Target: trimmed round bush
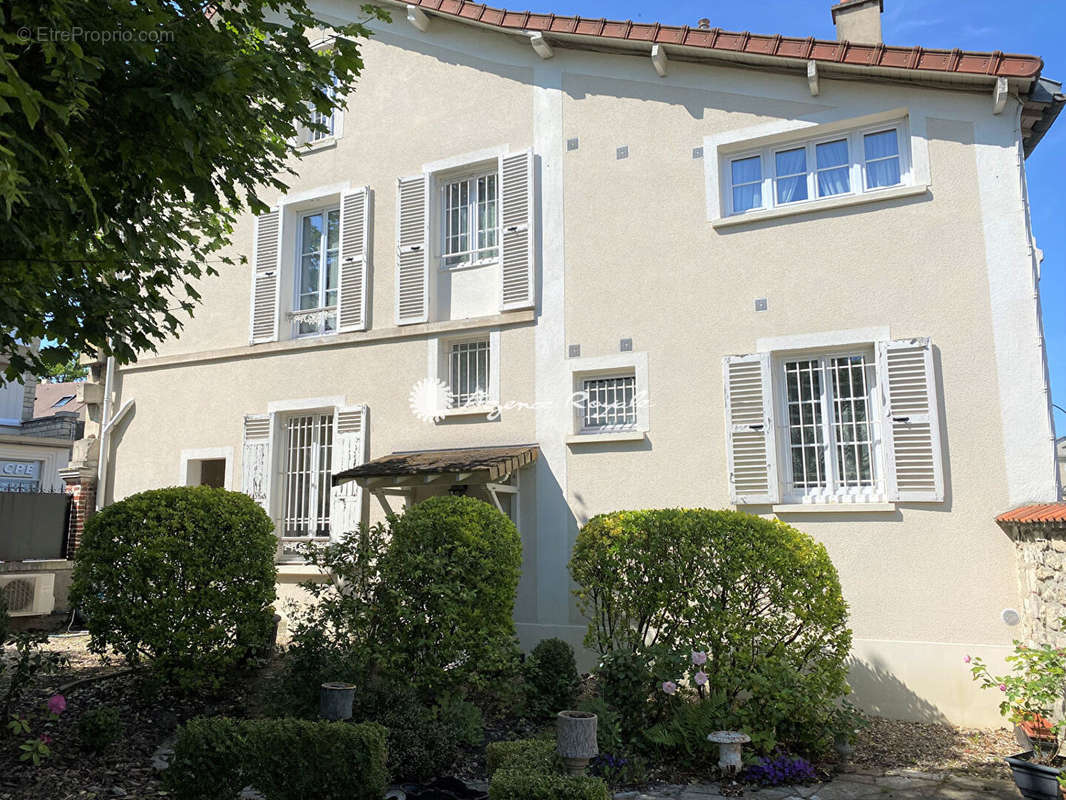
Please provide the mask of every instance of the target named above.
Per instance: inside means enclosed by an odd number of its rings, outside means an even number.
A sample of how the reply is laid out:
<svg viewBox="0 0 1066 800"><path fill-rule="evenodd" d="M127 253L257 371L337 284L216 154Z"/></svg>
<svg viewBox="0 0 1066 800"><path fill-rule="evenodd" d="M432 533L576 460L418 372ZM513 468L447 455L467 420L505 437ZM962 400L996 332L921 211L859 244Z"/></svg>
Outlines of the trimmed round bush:
<svg viewBox="0 0 1066 800"><path fill-rule="evenodd" d="M88 520L74 566L71 600L87 616L91 648L98 653L112 647L132 665L147 660L160 678L183 689L217 688L226 680L226 672L268 641L273 621L269 608L275 597L275 540L272 521L252 499L240 493L207 487L178 487L142 492L108 506Z"/></svg>
<svg viewBox="0 0 1066 800"><path fill-rule="evenodd" d="M532 717L542 719L552 717L560 711L571 709L577 696L580 682L572 647L566 642L556 637L540 641L533 649L523 666L523 673L527 684L529 713Z"/></svg>
<svg viewBox="0 0 1066 800"><path fill-rule="evenodd" d="M586 645L611 658L628 653L662 665L664 651L687 658L691 651L705 652L708 681L701 696L722 699L735 719L775 731L778 739L806 744L821 736L837 700L848 692L846 663L851 643L847 608L836 571L824 547L805 534L781 522L733 511L682 509L615 512L593 518L580 531L571 563L580 607L590 622ZM663 678L650 668L646 673L657 681Z"/></svg>
<svg viewBox="0 0 1066 800"><path fill-rule="evenodd" d="M424 698L438 697L442 692L472 688L513 667L516 654L513 611L521 565L521 540L513 523L498 510L475 498L443 496L428 499L392 520L391 542L381 561L382 630L394 637L383 656L389 674L405 676Z"/></svg>

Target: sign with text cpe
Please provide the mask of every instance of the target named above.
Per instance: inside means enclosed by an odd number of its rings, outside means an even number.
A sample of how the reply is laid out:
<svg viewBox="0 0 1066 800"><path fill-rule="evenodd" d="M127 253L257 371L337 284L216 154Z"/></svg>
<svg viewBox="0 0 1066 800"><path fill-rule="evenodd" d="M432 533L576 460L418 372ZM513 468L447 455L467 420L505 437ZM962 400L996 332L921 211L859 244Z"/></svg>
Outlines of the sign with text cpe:
<svg viewBox="0 0 1066 800"><path fill-rule="evenodd" d="M39 485L40 469L40 461L26 461L0 460L0 491L17 492L36 491Z"/></svg>

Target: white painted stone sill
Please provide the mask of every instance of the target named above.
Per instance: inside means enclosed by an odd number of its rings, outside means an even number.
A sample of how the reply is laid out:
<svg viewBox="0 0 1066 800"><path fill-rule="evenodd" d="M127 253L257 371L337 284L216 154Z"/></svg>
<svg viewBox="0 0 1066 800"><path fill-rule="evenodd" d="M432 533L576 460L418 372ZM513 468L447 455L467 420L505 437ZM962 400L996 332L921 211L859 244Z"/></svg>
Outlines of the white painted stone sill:
<svg viewBox="0 0 1066 800"><path fill-rule="evenodd" d="M300 155L303 155L331 148L335 147L338 141L336 137L328 137L303 146Z"/></svg>
<svg viewBox="0 0 1066 800"><path fill-rule="evenodd" d="M901 186L868 193L828 198L765 210L749 212L716 219L710 222L715 229L721 229L804 214L808 214L866 204L929 194L930 188L928 183L910 186Z"/></svg>
<svg viewBox="0 0 1066 800"><path fill-rule="evenodd" d="M577 434L571 435L566 438L566 443L571 446L576 445L600 443L644 441L647 432L641 431L619 431L615 432L588 434Z"/></svg>
<svg viewBox="0 0 1066 800"><path fill-rule="evenodd" d="M794 503L790 504L775 504L771 506L772 512L777 514L804 513L878 513L893 512L897 509L895 503Z"/></svg>
<svg viewBox="0 0 1066 800"><path fill-rule="evenodd" d="M469 416L487 416L491 414L499 412L499 406L495 404L490 405L474 406L439 410L438 414L445 418L449 418Z"/></svg>
<svg viewBox="0 0 1066 800"><path fill-rule="evenodd" d="M276 565L276 569L278 577L292 578L311 578L322 577L326 575L325 571L316 566L295 562L284 562Z"/></svg>

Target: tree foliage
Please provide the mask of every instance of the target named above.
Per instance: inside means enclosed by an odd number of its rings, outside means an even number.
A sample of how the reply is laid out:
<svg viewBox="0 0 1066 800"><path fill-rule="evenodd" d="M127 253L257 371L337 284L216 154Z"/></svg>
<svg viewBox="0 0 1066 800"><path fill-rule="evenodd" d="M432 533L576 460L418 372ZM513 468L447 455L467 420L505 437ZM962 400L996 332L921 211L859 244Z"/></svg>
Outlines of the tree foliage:
<svg viewBox="0 0 1066 800"><path fill-rule="evenodd" d="M226 244L239 213L266 211L262 197L283 190L299 150L297 132L308 116L308 103L326 113L334 102L326 91L334 81L340 101L352 91L363 65L357 40L370 34L364 22L387 14L371 5L362 6L363 22L333 27L327 46L316 48L308 32L327 29L305 0L258 0L213 4L190 0L6 0L0 4L0 357L9 356L8 381L29 370L38 375L78 353L114 355L125 363L178 331L199 300L197 281L244 261L226 253ZM37 351L19 345L38 339L54 340L57 345Z"/></svg>

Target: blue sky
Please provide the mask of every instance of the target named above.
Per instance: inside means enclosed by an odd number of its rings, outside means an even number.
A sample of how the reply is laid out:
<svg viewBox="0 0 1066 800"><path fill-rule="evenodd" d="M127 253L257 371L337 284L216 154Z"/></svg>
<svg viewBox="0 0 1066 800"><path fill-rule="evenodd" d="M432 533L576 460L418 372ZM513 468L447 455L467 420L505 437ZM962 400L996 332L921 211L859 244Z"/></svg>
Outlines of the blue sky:
<svg viewBox="0 0 1066 800"><path fill-rule="evenodd" d="M1009 4L999 0L884 0L883 30L886 44L1036 54L1045 60L1044 76L1066 83L1066 2L1062 0L1023 0ZM700 17L710 18L712 27L734 30L835 39L829 0L711 0L658 3L635 0L558 0L529 4L532 11L696 26ZM1041 287L1045 330L1053 397L1056 403L1066 409L1066 110L1027 162L1034 231L1039 246L1044 252ZM1066 435L1066 412L1054 412L1058 435ZM491 2L499 7L524 8L525 4Z"/></svg>

